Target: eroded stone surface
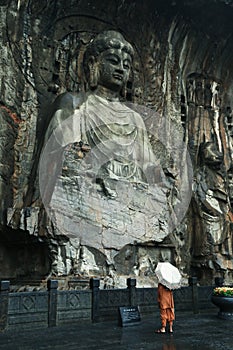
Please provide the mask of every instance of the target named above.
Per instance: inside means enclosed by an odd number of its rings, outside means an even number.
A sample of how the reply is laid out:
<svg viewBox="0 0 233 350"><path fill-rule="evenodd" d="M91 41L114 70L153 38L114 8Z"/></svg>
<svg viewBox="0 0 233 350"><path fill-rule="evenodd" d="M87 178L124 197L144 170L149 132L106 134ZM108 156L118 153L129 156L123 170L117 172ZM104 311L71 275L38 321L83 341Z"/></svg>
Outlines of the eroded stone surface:
<svg viewBox="0 0 233 350"><path fill-rule="evenodd" d="M85 3L59 0L55 10L50 1L43 1L43 6L38 7L34 2L9 2L0 6L1 26L0 47L1 107L0 113L2 129L0 135L1 230L12 229L16 236L20 229L31 237L45 241L49 248L49 258L52 262L47 272L60 275L72 273L87 275L101 275L108 280L107 285L120 285L121 276L132 275L142 279L142 285L153 276L156 263L160 260L167 259L176 263L185 276L195 273L202 283L211 282L216 275L224 276L226 281L232 281L232 198L233 194L232 173L232 58L232 33L229 25L232 21L232 7L228 2L218 1L210 6L210 2L184 2L182 7L170 3L166 6L159 0L157 5L120 1L117 5L107 1ZM96 33L107 29L106 21L121 29L135 48L134 77L127 91L127 98L137 104L157 110L159 116L154 126L153 114L143 116L153 148L160 159L163 170L173 189L167 201L179 203L177 171L168 150L174 150L174 138L169 132L171 124L183 134L184 142L188 145L194 172L192 199L185 218L173 232L169 232L165 223L157 234L151 233L150 225L139 210L132 211L128 203L124 207L116 200L118 215L108 219L112 212L108 210L112 202L108 201L101 214L91 214L85 203L81 208L91 219L79 223L91 238L82 241L76 236L69 239L45 214L40 198L37 173L39 157L50 115L49 107L57 95L65 91L84 91L83 73L79 68L85 48ZM130 233L130 245L120 248L118 237L134 215ZM154 129L166 119L167 142L166 147L156 139ZM13 256L7 267L10 275L16 272ZM68 220L72 230L76 234L77 226L75 221ZM0 255L5 256L5 237ZM91 239L95 248L86 247ZM29 273L20 269L20 275ZM92 203L97 212L99 206ZM203 14L208 12L208 21ZM134 235L139 242L134 243ZM69 174L66 178L68 188ZM146 234L142 242L140 237ZM183 188L184 195L188 188ZM69 201L66 197L62 202ZM158 221L155 225L157 231Z"/></svg>

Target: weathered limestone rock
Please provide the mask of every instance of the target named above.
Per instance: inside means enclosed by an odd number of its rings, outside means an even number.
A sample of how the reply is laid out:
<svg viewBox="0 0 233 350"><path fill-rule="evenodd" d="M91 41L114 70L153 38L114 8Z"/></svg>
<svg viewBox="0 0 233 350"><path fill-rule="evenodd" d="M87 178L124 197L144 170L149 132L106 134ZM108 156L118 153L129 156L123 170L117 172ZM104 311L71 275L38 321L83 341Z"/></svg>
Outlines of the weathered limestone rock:
<svg viewBox="0 0 233 350"><path fill-rule="evenodd" d="M1 240L0 253L1 265L6 272L5 277L63 275L89 276L94 275L102 276L105 287L120 286L125 276L137 276L141 285L154 284L154 270L158 261L169 259L179 267L184 277L195 274L201 283L211 283L216 276L222 276L230 284L233 276L232 258L233 195L232 158L233 151L232 78L232 4L228 1L182 1L146 1L140 4L136 1L87 1L60 0L55 3L45 0L39 3L30 1L5 1L0 4L0 83L1 89L0 114L0 202ZM141 114L145 123L150 144L158 157L170 189L166 198L174 227L169 229L169 221L148 215L139 208L147 195L141 189L128 200L123 185L119 182L118 192L123 195L115 199L106 197L95 187L94 196L77 201L78 189L69 190L79 179L76 169L63 163L63 192L57 192L56 205L61 209L55 213L56 220L51 220L44 209L40 194L38 173L39 159L52 112L50 108L56 97L64 92L84 92L86 88L82 63L85 49L96 34L109 29L120 31L133 46L135 53L132 73L126 87L126 100L146 108ZM186 175L180 172L182 155L179 148L181 143L188 146L193 170L192 198L184 219L180 213L183 209L183 199L190 190L188 185L181 181ZM22 232L24 239L19 253L27 257L29 270L15 251ZM38 247L35 264L30 261L31 242ZM46 250L47 257L44 261L42 256ZM93 183L89 186L89 191L93 191ZM83 195L88 193L83 186ZM78 220L81 216L88 219Z"/></svg>

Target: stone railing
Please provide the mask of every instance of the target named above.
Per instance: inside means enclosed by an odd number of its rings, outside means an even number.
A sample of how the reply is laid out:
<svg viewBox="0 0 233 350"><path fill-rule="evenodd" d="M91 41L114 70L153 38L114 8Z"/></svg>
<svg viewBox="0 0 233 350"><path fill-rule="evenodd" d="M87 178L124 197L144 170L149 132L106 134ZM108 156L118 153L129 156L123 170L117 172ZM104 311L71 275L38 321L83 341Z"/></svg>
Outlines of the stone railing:
<svg viewBox="0 0 233 350"><path fill-rule="evenodd" d="M90 289L86 290L58 290L58 280L48 280L47 285L47 290L43 291L23 292L18 292L10 293L10 281L0 281L0 330L39 327L50 327L60 325L71 322L95 322L111 320L118 320L119 307L124 306L138 306L140 311L141 315L154 314L159 312L157 304L157 288L136 288L136 279L127 278L127 288L123 289L100 289L100 281L97 277L90 280ZM196 314L201 310L214 307L210 300L213 287L198 287L197 282L195 278L190 278L190 285L174 291L175 306L177 311L191 311Z"/></svg>

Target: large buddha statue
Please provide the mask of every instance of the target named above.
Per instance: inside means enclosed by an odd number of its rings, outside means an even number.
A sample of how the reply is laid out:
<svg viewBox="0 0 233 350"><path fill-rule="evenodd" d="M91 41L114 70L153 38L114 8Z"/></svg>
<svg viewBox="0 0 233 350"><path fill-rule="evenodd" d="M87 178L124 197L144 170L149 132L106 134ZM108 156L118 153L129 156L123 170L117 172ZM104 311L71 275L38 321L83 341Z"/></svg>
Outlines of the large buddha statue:
<svg viewBox="0 0 233 350"><path fill-rule="evenodd" d="M46 207L59 212L59 219L67 211L67 216L72 218L68 226L63 223L67 220L63 218L61 226L66 226L65 231L75 235L74 231L82 232L81 225L77 231L77 223L84 225L83 233L89 231L84 223L90 222L102 232L104 226L112 230L110 236L114 230L124 231L129 233L135 229L135 241L140 235L141 240L154 239L153 235L161 235L161 240L168 232L159 233L158 227L166 226L164 216L160 214L167 211L165 178L159 163L152 149L143 120L140 114L123 103L127 82L130 76L134 53L133 47L123 37L120 33L113 31L106 31L98 35L90 42L84 55L84 70L86 77L86 92L76 94L66 93L58 97L54 102L52 117L45 138L45 145L40 164L40 188L43 201ZM104 242L101 237L97 247ZM122 237L122 246L127 243Z"/></svg>

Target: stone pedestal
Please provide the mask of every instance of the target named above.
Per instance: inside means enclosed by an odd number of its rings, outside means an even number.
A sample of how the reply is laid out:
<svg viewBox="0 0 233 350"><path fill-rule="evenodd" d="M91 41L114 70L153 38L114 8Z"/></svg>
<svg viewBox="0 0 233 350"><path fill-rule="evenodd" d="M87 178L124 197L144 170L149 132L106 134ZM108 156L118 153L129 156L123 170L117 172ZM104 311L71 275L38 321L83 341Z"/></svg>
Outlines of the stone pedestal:
<svg viewBox="0 0 233 350"><path fill-rule="evenodd" d="M218 317L222 319L228 320L232 320L233 322L233 297L218 296L214 296L214 294L211 299L212 303L218 307L219 308Z"/></svg>

